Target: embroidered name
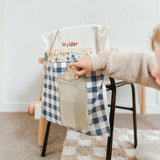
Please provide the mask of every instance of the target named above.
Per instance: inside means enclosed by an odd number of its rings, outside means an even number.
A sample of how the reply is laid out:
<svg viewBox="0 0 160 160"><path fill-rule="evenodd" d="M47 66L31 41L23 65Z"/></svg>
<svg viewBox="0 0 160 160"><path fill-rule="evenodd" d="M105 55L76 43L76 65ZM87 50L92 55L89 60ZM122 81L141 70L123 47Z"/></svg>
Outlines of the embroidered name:
<svg viewBox="0 0 160 160"><path fill-rule="evenodd" d="M78 42L72 42L74 41L70 42L70 40L68 43L64 42L62 42L62 46L64 47L68 47L66 48L70 47L74 47L78 45Z"/></svg>

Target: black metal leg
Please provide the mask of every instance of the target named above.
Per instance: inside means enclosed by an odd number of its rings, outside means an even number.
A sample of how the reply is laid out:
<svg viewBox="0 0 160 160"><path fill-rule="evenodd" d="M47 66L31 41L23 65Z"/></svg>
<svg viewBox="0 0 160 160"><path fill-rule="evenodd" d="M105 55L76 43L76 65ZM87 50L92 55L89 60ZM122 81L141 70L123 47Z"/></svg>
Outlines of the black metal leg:
<svg viewBox="0 0 160 160"><path fill-rule="evenodd" d="M135 92L135 88L134 84L130 83L127 83L131 85L132 93L132 103L133 107L131 108L124 107L118 106L116 106L116 88L121 86L116 86L115 81L114 83L114 79L110 78L111 84L111 85L106 87L108 88L107 91L110 90L112 90L112 92L111 105L107 105L111 107L110 112L110 131L111 129L110 137L108 137L107 151L106 160L111 160L112 154L112 150L113 136L114 122L115 108L125 109L133 111L133 120L134 136L134 148L136 148L137 144L137 126L136 109L136 103ZM123 85L125 85L124 83Z"/></svg>
<svg viewBox="0 0 160 160"><path fill-rule="evenodd" d="M137 146L137 124L136 111L136 106L135 93L135 89L134 84L131 84L132 92L132 97L133 111L133 120L134 134L134 148L138 147Z"/></svg>
<svg viewBox="0 0 160 160"><path fill-rule="evenodd" d="M41 157L45 157L46 150L48 138L50 127L50 123L52 123L48 121L46 130L44 142L42 150Z"/></svg>
<svg viewBox="0 0 160 160"><path fill-rule="evenodd" d="M112 89L112 95L111 102L110 117L110 137L108 137L107 150L106 160L111 160L112 154L112 150L113 136L114 122L115 109L116 97L116 86L114 86ZM113 84L115 85L115 83Z"/></svg>

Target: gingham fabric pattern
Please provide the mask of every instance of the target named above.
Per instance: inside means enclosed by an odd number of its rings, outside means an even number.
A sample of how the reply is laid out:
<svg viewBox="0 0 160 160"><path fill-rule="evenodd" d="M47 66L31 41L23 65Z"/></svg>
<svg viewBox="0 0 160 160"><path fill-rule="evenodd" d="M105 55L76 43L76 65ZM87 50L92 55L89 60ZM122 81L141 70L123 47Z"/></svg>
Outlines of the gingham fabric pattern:
<svg viewBox="0 0 160 160"><path fill-rule="evenodd" d="M104 104L103 95L103 91L102 89L104 76L99 72L92 72L86 75L87 81L87 85L88 105L88 111L89 119L90 131L84 131L76 130L79 132L84 133L91 136L98 135L109 134L110 130L109 123L107 115L107 111ZM71 61L61 62L55 62L49 61L48 64L46 73L44 81L43 89L42 102L43 106L42 113L42 118L46 120L57 124L62 125L61 121L60 112L59 94L58 87L58 81L57 83L58 76L61 76L66 72L68 64L72 62Z"/></svg>

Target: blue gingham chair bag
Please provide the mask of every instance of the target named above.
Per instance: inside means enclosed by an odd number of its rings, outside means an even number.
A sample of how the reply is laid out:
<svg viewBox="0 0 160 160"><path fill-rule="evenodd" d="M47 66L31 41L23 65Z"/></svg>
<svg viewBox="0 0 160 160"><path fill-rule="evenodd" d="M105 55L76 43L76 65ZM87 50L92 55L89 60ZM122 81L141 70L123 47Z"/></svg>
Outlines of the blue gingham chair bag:
<svg viewBox="0 0 160 160"><path fill-rule="evenodd" d="M88 106L88 112L90 129L89 131L79 130L76 131L81 132L85 134L93 136L98 135L109 134L110 132L107 109L107 103L105 102L106 98L106 93L104 97L104 93L105 87L103 84L104 79L104 75L102 75L100 71L95 71L97 72L92 72L86 75L87 86ZM59 125L63 125L61 121L60 107L59 100L59 93L58 89L57 76L63 75L66 71L69 63L73 62L74 61L70 61L61 63L56 63L51 61L47 61L46 66L47 64L46 71L43 86L42 102L43 108L42 114L42 118L48 121L55 123ZM50 50L51 51L53 46L53 44Z"/></svg>

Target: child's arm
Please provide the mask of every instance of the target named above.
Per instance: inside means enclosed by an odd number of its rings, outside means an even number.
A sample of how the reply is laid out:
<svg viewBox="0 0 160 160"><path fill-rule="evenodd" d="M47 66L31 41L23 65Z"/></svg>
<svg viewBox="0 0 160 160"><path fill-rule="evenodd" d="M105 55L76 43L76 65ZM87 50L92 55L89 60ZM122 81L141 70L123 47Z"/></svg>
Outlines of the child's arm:
<svg viewBox="0 0 160 160"><path fill-rule="evenodd" d="M82 69L81 70L81 71L76 74L79 75L84 74L93 70L94 71L101 69L103 70L104 74L114 78L124 80L128 82L137 83L146 86L154 88L160 90L160 87L156 82L155 78L151 75L152 70L156 67L156 61L153 55L141 53L134 53L130 52L126 53L116 53L112 51L108 51L110 52L102 52L101 51L99 55L90 55L90 57L85 56L83 57L76 63L71 64L70 66L75 66Z"/></svg>

